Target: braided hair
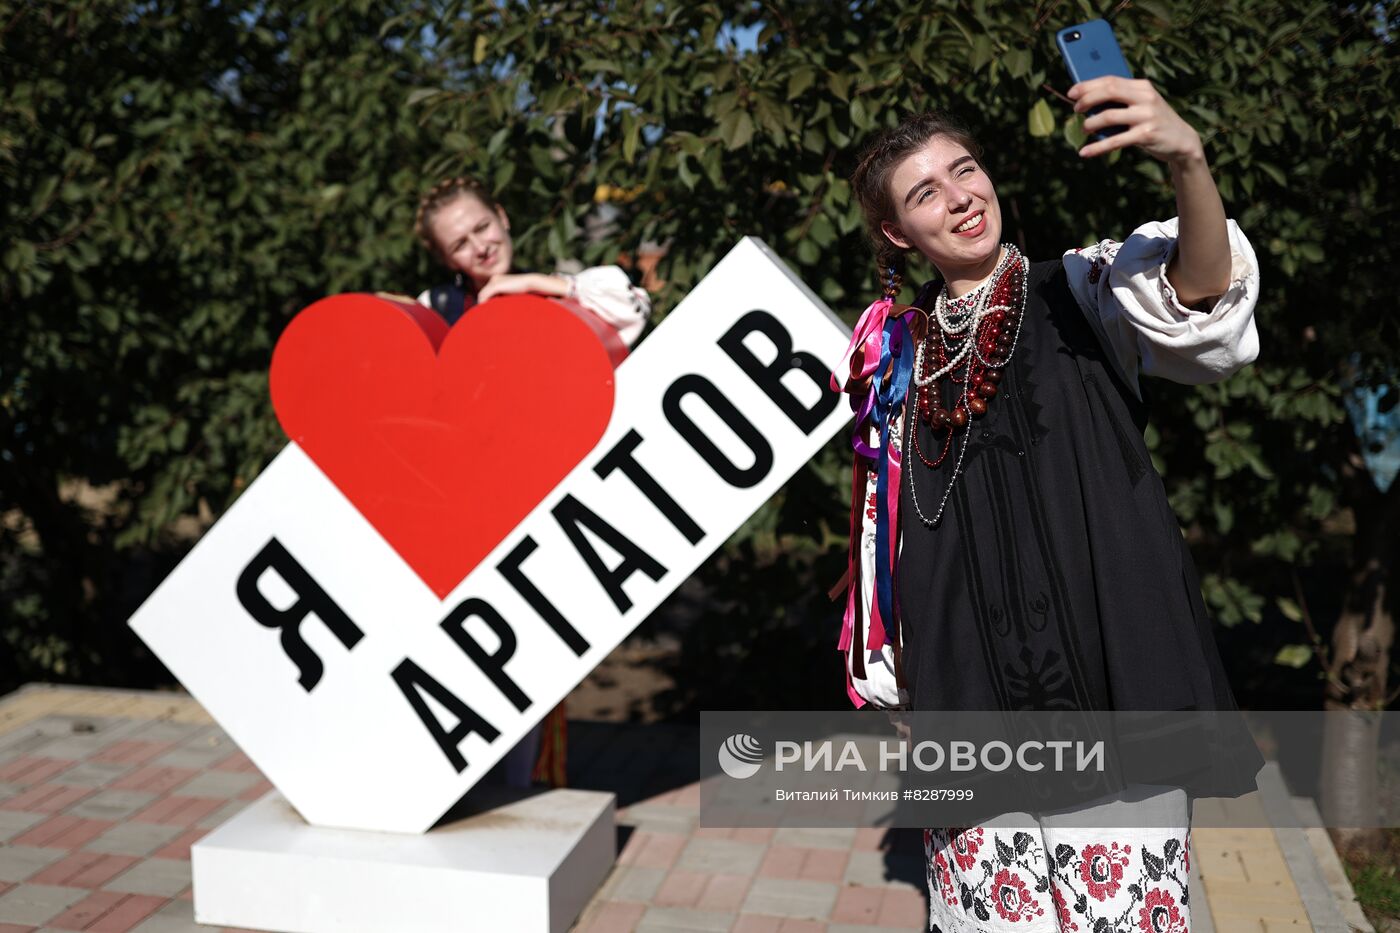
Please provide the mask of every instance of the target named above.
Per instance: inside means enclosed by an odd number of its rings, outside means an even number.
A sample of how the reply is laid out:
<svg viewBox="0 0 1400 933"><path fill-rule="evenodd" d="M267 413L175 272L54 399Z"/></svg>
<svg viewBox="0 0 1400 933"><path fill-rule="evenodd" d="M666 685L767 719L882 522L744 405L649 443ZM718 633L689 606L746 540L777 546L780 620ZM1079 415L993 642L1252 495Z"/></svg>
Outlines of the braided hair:
<svg viewBox="0 0 1400 933"><path fill-rule="evenodd" d="M889 189L890 177L895 169L906 157L919 150L935 137L945 137L963 146L980 164L982 160L982 149L970 132L954 118L942 112L930 111L908 117L897 126L881 134L865 148L851 177L851 183L865 219L867 235L873 247L879 269L881 288L888 292L892 283L900 283L907 265L907 250L894 246L882 232L881 224L896 218L894 200Z"/></svg>
<svg viewBox="0 0 1400 933"><path fill-rule="evenodd" d="M445 263L445 259L429 228L433 218L442 207L459 197L466 196L476 197L488 210L499 210L499 204L483 183L473 177L459 176L438 181L421 197L415 219L414 230L419 240L434 258Z"/></svg>

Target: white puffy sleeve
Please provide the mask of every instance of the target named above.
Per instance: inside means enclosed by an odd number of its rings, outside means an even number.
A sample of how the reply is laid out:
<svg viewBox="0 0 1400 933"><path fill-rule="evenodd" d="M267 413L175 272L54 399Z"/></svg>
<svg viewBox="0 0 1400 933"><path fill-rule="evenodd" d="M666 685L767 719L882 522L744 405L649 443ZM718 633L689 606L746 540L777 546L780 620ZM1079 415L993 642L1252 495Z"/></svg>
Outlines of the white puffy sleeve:
<svg viewBox="0 0 1400 933"><path fill-rule="evenodd" d="M651 303L646 291L633 285L625 272L615 265L586 268L577 274L563 276L570 284L569 297L577 299L583 306L617 329L622 340L630 347L640 335L651 312Z"/></svg>
<svg viewBox="0 0 1400 933"><path fill-rule="evenodd" d="M1182 305L1165 273L1177 247L1178 219L1139 226L1122 244L1107 239L1093 246L1067 252L1062 258L1071 290L1126 383L1140 396L1138 372L1192 385L1220 381L1256 359L1260 348L1253 312L1259 295L1260 274L1253 248L1233 219L1226 222L1232 256L1230 285L1208 308L1188 308Z"/></svg>

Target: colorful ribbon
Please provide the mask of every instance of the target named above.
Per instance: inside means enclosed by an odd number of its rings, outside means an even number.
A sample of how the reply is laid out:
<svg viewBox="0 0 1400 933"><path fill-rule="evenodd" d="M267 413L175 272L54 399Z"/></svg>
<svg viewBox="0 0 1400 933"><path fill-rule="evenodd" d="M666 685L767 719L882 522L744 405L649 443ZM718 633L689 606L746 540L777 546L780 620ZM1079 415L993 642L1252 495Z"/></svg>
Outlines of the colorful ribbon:
<svg viewBox="0 0 1400 933"><path fill-rule="evenodd" d="M852 487L851 538L848 568L849 584L846 609L838 649L846 653L852 646L859 595L861 591L860 561L861 515L865 505L865 462L874 461L876 469L876 530L875 601L867 608L870 624L864 650L877 650L890 642L889 629L897 624L894 603L894 572L898 541L898 505L902 460L889 438L892 424L904 404L913 370L913 342L908 328L914 312L896 313L892 298L884 297L871 304L859 319L841 365L850 375L851 406L856 412L852 446L856 456ZM865 705L854 689L848 669L847 690L855 706ZM834 372L831 381L833 391L844 390Z"/></svg>

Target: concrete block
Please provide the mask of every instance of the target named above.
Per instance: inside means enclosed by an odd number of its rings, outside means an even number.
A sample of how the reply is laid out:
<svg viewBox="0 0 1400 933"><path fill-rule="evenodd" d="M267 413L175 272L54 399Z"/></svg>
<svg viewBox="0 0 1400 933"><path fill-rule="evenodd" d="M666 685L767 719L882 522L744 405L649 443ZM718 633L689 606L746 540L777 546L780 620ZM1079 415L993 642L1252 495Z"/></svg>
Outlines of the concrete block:
<svg viewBox="0 0 1400 933"><path fill-rule="evenodd" d="M196 921L200 923L300 933L377 933L384 930L434 932L460 931L467 918L475 929L565 932L600 886L614 862L616 841L615 802L611 794L572 790L525 794L494 789L473 794L471 815L419 835L311 827L274 790L192 847Z"/></svg>

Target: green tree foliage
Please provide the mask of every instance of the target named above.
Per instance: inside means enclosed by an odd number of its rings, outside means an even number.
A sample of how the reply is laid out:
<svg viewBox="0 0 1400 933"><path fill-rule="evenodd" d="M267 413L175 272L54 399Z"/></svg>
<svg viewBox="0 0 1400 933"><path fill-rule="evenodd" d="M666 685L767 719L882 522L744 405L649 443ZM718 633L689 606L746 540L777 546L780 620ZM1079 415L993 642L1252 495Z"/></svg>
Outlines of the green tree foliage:
<svg viewBox="0 0 1400 933"><path fill-rule="evenodd" d="M417 168L436 145L402 104L411 89L436 74L417 43L383 28L389 4L0 3L0 374L0 590L3 594L0 684L38 677L126 681L150 676L122 622L187 546L200 514L220 511L284 442L267 403L266 369L274 339L294 312L325 293L397 286L427 271L406 233L419 183Z"/></svg>
<svg viewBox="0 0 1400 933"><path fill-rule="evenodd" d="M290 314L324 292L419 287L428 273L408 234L414 191L433 178L467 171L488 180L513 214L521 262L543 268L562 256L606 262L649 241L666 243L658 310L671 308L741 235L761 235L848 321L874 296L876 278L847 179L862 141L916 108L951 108L982 140L1011 238L1038 259L1174 214L1163 167L1133 151L1085 164L1053 36L1058 27L1100 15L1111 19L1129 62L1200 130L1229 209L1252 240L1263 266L1260 363L1221 385L1196 389L1154 382L1152 444L1222 624L1274 622L1260 640L1277 647L1306 640L1298 620L1317 618L1318 639L1375 575L1319 591L1307 567L1372 567L1392 572L1400 483L1383 498L1362 466L1339 400L1343 380L1393 377L1400 336L1389 298L1397 164L1396 2L1351 6L1314 0L997 4L981 0L893 3L555 3L330 3L0 5L0 249L4 327L1 369L5 633L33 675L113 676L92 649L182 550L181 520L225 506L281 441L265 401L269 347ZM701 703L834 706L842 702L834 642L838 611L824 593L843 570L848 454L834 442L734 538L703 575L713 598L734 611L708 617L689 634ZM609 236L589 241L582 232L602 186L621 211ZM78 480L110 493L110 507L94 509L73 491ZM1381 669L1347 695L1374 697ZM1307 664L1312 643L1283 656Z"/></svg>

